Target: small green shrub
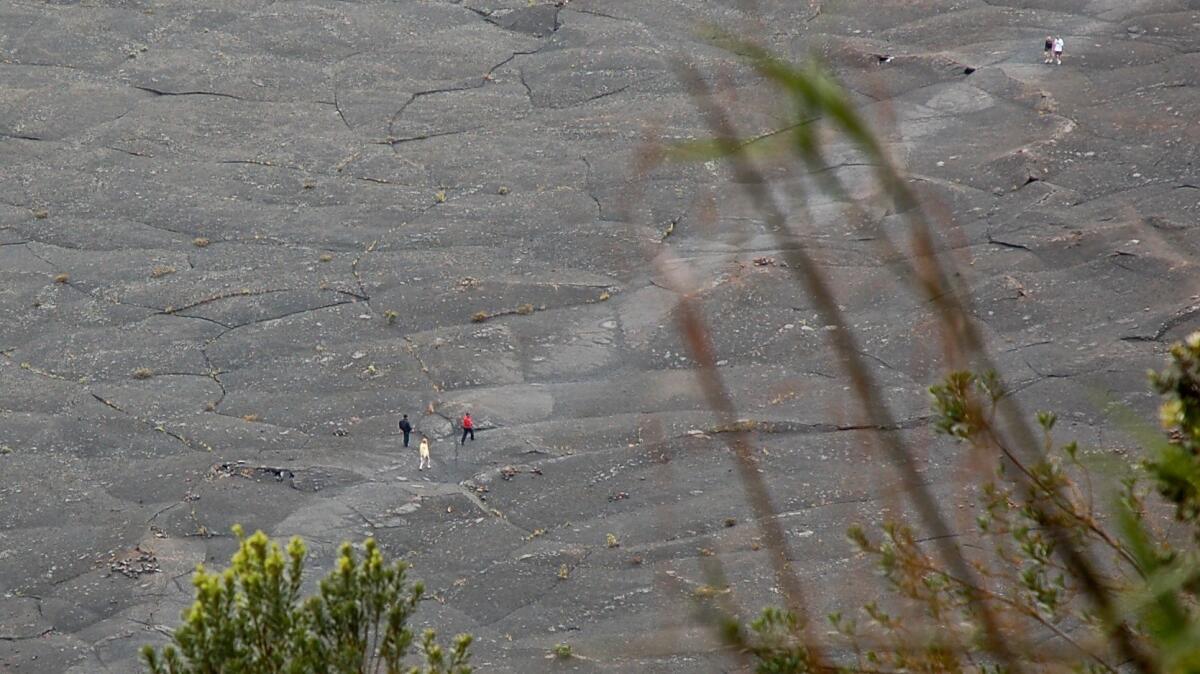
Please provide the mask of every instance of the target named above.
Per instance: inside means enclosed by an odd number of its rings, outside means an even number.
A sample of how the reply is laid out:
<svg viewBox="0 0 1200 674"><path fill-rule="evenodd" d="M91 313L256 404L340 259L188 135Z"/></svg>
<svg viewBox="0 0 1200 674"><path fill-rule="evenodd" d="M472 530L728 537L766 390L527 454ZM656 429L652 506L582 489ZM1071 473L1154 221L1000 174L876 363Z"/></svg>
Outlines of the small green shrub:
<svg viewBox="0 0 1200 674"><path fill-rule="evenodd" d="M407 566L402 560L387 565L373 538L365 541L361 558L348 543L342 545L334 570L320 582L317 595L301 599L302 574L307 549L298 537L291 540L284 551L260 531L247 538L240 527L234 528L240 544L228 570L212 573L199 566L193 578L197 600L183 613L183 624L174 631L172 643L159 651L148 645L141 651L150 674L360 674L381 672L423 674L469 674L469 635L458 635L448 652L437 644L433 631L426 631L420 640L425 664L409 668L404 663L415 638L407 624L423 594L423 585L406 581Z"/></svg>

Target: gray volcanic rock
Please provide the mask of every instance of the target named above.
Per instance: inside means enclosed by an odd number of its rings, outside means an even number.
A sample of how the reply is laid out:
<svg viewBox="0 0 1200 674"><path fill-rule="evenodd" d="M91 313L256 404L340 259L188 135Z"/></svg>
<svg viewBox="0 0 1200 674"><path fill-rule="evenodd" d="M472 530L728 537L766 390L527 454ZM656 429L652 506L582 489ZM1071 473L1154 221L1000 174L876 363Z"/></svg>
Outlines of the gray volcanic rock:
<svg viewBox="0 0 1200 674"><path fill-rule="evenodd" d="M844 528L904 511L901 482L878 450L813 303L796 283L762 214L720 162L640 164L654 145L709 135L676 71L679 61L697 66L735 111L738 128L766 150L788 118L745 64L703 39L709 25L754 37L791 59L816 55L831 67L939 217L941 242L971 291L977 327L1025 409L1057 409L1063 438L1079 438L1096 455L1132 447L1105 405L1152 409L1143 373L1160 362L1166 344L1200 326L1198 111L1200 11L1195 2L933 0L907 3L454 0L377 2L219 0L205 3L48 3L0 5L0 671L20 673L137 671L137 647L163 641L192 595L187 576L197 563L224 565L234 547L232 524L309 541L313 574L328 571L340 542L375 536L389 555L407 557L430 590L417 625L474 633L479 671L537 672L556 642L572 645L574 671L716 671L737 666L690 609L717 560L746 611L779 599L725 434L747 429L813 610L849 609L878 593L863 564L843 541ZM877 234L908 243L907 223L882 196L861 153L835 139L826 156L848 193L828 195L792 166L768 166L803 244L827 276L898 422L896 432L920 450L916 465L956 526L971 527L961 452L933 435L926 389L944 369L933 305L899 286ZM675 280L685 276L711 328L721 372L744 421L729 427L714 421L677 328ZM396 433L401 412L432 442L433 468L423 473ZM1043 66L1040 41L1047 32L1067 38L1065 64ZM471 411L477 439L460 445L458 419Z"/></svg>

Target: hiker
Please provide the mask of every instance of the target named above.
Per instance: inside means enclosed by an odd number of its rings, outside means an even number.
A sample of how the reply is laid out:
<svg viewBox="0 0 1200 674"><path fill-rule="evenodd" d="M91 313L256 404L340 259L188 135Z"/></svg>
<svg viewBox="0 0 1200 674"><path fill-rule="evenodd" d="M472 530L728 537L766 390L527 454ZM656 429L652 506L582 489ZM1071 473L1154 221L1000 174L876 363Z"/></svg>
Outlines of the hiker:
<svg viewBox="0 0 1200 674"><path fill-rule="evenodd" d="M408 415L404 414L398 425L400 430L403 434L403 445L405 448L409 448L410 434L412 430L412 426L408 419Z"/></svg>
<svg viewBox="0 0 1200 674"><path fill-rule="evenodd" d="M1053 53L1056 64L1061 65L1062 61L1061 60L1064 49L1064 41L1062 37L1055 37L1053 44Z"/></svg>
<svg viewBox="0 0 1200 674"><path fill-rule="evenodd" d="M460 444L465 444L467 438L469 434L472 441L474 441L474 424L469 411L463 415L462 424L463 432Z"/></svg>
<svg viewBox="0 0 1200 674"><path fill-rule="evenodd" d="M1054 45L1054 40L1053 36L1047 35L1044 44L1044 58L1043 60L1044 64L1049 64L1052 62L1053 58L1052 50Z"/></svg>
<svg viewBox="0 0 1200 674"><path fill-rule="evenodd" d="M427 437L422 437L419 446L419 451L420 459L419 470L423 470L427 467L431 467L429 443Z"/></svg>

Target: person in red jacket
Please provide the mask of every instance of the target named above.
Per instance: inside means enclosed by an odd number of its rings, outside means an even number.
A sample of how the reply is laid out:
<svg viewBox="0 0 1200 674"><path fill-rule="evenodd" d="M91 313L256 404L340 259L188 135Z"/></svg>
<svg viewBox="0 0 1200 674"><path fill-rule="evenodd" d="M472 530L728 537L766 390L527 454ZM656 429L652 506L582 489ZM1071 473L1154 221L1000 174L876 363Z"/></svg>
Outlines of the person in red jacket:
<svg viewBox="0 0 1200 674"><path fill-rule="evenodd" d="M463 430L463 432L460 444L465 444L466 440L469 434L471 440L474 441L474 424L471 416L469 412L466 412L463 417L461 423Z"/></svg>

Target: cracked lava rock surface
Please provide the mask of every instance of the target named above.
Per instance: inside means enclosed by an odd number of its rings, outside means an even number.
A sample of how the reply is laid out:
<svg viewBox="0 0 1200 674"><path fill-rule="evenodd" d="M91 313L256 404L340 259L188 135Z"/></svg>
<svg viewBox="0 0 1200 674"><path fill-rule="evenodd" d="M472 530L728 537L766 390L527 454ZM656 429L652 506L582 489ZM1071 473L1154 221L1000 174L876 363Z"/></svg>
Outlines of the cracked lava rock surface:
<svg viewBox="0 0 1200 674"><path fill-rule="evenodd" d="M369 2L269 1L39 3L0 2L0 671L20 673L137 672L137 647L162 641L192 597L188 577L196 563L227 564L233 523L310 543L312 579L327 572L339 541L375 536L389 556L405 556L430 589L416 625L473 633L480 671L544 670L552 645L565 641L579 657L557 666L583 671L714 671L734 666L689 610L707 554L721 560L740 604L750 610L778 600L751 513L675 327L675 297L654 258L666 250L694 279L726 380L752 433L796 563L818 613L868 600L878 587L841 537L847 525L902 508L894 473L876 452L814 309L784 268L761 216L721 164L663 164L629 186L647 138L704 138L706 128L672 66L681 57L733 92L746 135L767 135L780 124L747 66L699 37L704 23L751 33L792 59L818 53L850 90L917 186L959 224L942 232L975 301L975 319L1025 408L1058 410L1064 435L1104 452L1124 443L1098 400L1151 410L1144 371L1159 364L1166 344L1196 327L1200 301L1197 272L1200 4L1192 0L937 0L897 2L776 2L572 0L564 6L515 0ZM967 498L955 477L957 450L931 432L926 388L942 371L930 305L898 288L869 235L831 196L811 193L801 236L831 281L904 433L921 449L920 468L944 503ZM836 142L828 153L856 202L898 234L904 225L881 204L862 159ZM416 449L402 449L395 425L402 411L433 441L433 470L418 473ZM1043 66L1040 42L1047 32L1066 37L1064 65ZM456 420L469 409L478 437L456 451ZM781 171L782 187L804 185L802 174Z"/></svg>

